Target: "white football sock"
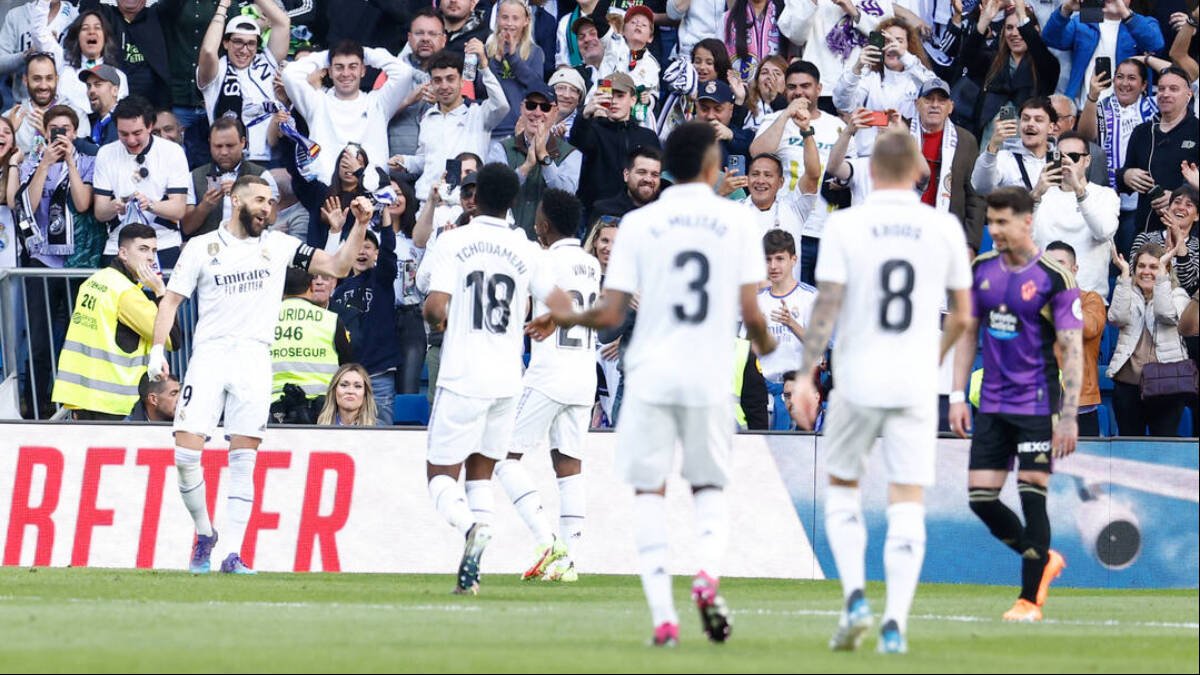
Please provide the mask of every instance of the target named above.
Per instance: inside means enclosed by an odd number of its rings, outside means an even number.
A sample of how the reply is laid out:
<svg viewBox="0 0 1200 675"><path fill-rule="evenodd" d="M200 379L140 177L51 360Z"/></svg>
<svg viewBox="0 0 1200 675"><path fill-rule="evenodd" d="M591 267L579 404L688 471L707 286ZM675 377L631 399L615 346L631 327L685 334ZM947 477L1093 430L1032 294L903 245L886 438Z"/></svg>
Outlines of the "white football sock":
<svg viewBox="0 0 1200 675"><path fill-rule="evenodd" d="M915 502L901 502L890 505L887 510L888 527L884 550L887 601L883 621L891 619L896 621L902 633L906 632L906 623L918 583L926 546L925 511L923 504Z"/></svg>
<svg viewBox="0 0 1200 675"><path fill-rule="evenodd" d="M582 473L557 479L560 499L559 536L566 545L571 558L577 561L586 517L586 491Z"/></svg>
<svg viewBox="0 0 1200 675"><path fill-rule="evenodd" d="M518 513L532 534L538 547L543 547L552 544L554 537L544 511L539 492L537 491L529 474L518 460L505 459L497 464L495 474Z"/></svg>
<svg viewBox="0 0 1200 675"><path fill-rule="evenodd" d="M719 488L705 488L693 494L695 517L698 534L697 555L700 566L699 571L703 571L715 579L720 578L721 564L728 544L729 524L728 503L724 491Z"/></svg>
<svg viewBox="0 0 1200 675"><path fill-rule="evenodd" d="M494 492L491 479L467 480L464 484L466 499L475 521L489 525L493 522L494 504Z"/></svg>
<svg viewBox="0 0 1200 675"><path fill-rule="evenodd" d="M640 494L635 496L634 510L635 532L635 542L637 547L643 587L651 612L654 627L665 623L679 623L673 600L670 574L667 570L668 554L668 536L665 497L655 494Z"/></svg>
<svg viewBox="0 0 1200 675"><path fill-rule="evenodd" d="M236 553L240 555L246 528L254 500L254 489L253 476L256 457L256 450L242 448L230 450L228 454L229 474L229 487L226 504L226 536L221 539L227 546L227 553Z"/></svg>
<svg viewBox="0 0 1200 675"><path fill-rule="evenodd" d="M457 480L447 475L435 475L428 483L429 492L436 511L452 526L465 536L475 522L462 487Z"/></svg>
<svg viewBox="0 0 1200 675"><path fill-rule="evenodd" d="M844 598L848 598L853 591L865 589L865 566L866 532L858 488L829 485L826 489L825 506L825 533L828 538L843 589Z"/></svg>
<svg viewBox="0 0 1200 675"><path fill-rule="evenodd" d="M201 464L201 452L176 446L175 451L175 460L179 476L179 489L183 502L193 519L196 531L199 535L212 536L213 530L207 507L204 474Z"/></svg>

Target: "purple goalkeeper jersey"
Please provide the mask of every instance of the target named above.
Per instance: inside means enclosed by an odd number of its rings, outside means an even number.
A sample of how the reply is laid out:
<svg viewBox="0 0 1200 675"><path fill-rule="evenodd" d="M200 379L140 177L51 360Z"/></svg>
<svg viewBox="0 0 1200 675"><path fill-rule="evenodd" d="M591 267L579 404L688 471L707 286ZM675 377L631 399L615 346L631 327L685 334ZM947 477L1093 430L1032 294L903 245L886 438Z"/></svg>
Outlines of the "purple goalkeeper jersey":
<svg viewBox="0 0 1200 675"><path fill-rule="evenodd" d="M1059 412L1061 396L1059 368L1054 349L1058 330L1082 330L1082 313L1079 291L1070 273L1041 254L1022 269L1012 271L1003 263L1001 254L992 252L978 256L973 265L973 312L983 328L982 344L984 369L980 406L980 412L1025 415L1049 415Z"/></svg>

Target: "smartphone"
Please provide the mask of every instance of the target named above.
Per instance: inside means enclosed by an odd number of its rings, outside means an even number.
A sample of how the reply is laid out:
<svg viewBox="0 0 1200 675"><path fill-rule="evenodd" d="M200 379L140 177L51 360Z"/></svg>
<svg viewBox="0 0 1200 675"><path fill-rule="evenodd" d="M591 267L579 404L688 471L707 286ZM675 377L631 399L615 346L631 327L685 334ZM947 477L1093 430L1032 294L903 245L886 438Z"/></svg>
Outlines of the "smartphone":
<svg viewBox="0 0 1200 675"><path fill-rule="evenodd" d="M1048 171L1062 168L1062 163L1061 152L1056 148L1055 148L1049 152L1049 159L1044 169ZM1056 182L1061 184L1061 177Z"/></svg>
<svg viewBox="0 0 1200 675"><path fill-rule="evenodd" d="M890 119L889 111L869 111L869 115L866 124L869 127L884 127L888 126Z"/></svg>
<svg viewBox="0 0 1200 675"><path fill-rule="evenodd" d="M56 141L60 137L64 134L64 130L60 128L52 128L50 132L50 142L52 143Z"/></svg>
<svg viewBox="0 0 1200 675"><path fill-rule="evenodd" d="M881 31L872 31L868 34L868 38L867 42L869 46L872 46L882 50L886 43L886 39Z"/></svg>
<svg viewBox="0 0 1200 675"><path fill-rule="evenodd" d="M1103 14L1104 0L1081 0L1079 13L1080 15L1080 22L1090 24L1099 24L1103 22Z"/></svg>
<svg viewBox="0 0 1200 675"><path fill-rule="evenodd" d="M1147 200L1151 202L1164 195L1165 189L1161 185L1155 184L1145 195Z"/></svg>
<svg viewBox="0 0 1200 675"><path fill-rule="evenodd" d="M1111 84L1112 76L1112 61L1111 57L1104 56L1095 58L1094 71L1096 75L1103 75L1103 79L1109 81Z"/></svg>
<svg viewBox="0 0 1200 675"><path fill-rule="evenodd" d="M735 172L740 176L745 176L747 171L746 158L744 155L734 155L732 154L728 156L725 169L731 172Z"/></svg>
<svg viewBox="0 0 1200 675"><path fill-rule="evenodd" d="M445 161L446 184L451 187L456 187L460 185L462 176L461 174L462 168L462 163L460 159L452 158Z"/></svg>
<svg viewBox="0 0 1200 675"><path fill-rule="evenodd" d="M606 95L611 98L613 92L611 79L601 79L597 87L597 95ZM610 103L607 101L601 104L606 108L610 107Z"/></svg>
<svg viewBox="0 0 1200 675"><path fill-rule="evenodd" d="M997 116L998 121L1011 121L1016 119L1016 109L1010 102L1001 107Z"/></svg>

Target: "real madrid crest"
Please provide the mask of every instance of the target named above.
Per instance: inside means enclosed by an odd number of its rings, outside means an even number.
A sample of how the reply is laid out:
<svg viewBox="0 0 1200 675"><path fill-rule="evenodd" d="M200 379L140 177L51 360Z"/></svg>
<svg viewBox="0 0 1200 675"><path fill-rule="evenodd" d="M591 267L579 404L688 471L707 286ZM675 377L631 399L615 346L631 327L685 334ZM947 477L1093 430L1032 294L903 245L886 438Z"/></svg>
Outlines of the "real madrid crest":
<svg viewBox="0 0 1200 675"><path fill-rule="evenodd" d="M207 252L209 256L216 256L219 251L219 243L215 242L208 243Z"/></svg>
<svg viewBox="0 0 1200 675"><path fill-rule="evenodd" d="M260 249L260 254L264 261L270 261L270 257L268 249L264 247Z"/></svg>
<svg viewBox="0 0 1200 675"><path fill-rule="evenodd" d="M705 89L705 93L712 94L716 92L716 85L715 81L710 81L706 84Z"/></svg>

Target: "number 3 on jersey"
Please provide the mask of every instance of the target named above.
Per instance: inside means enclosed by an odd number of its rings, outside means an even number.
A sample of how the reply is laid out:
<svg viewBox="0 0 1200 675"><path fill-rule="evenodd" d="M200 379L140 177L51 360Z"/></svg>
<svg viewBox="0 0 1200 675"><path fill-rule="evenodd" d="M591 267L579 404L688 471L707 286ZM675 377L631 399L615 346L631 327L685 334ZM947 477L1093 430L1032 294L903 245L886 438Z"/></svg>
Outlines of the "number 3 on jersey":
<svg viewBox="0 0 1200 675"><path fill-rule="evenodd" d="M687 290L696 294L696 299L694 305L694 311L690 312L684 304L677 304L673 306L675 318L684 323L697 324L703 322L707 318L709 303L709 296L706 290L706 285L710 277L710 265L706 256L698 251L682 251L675 257L674 264L677 270L689 266L695 268L695 275L687 286Z"/></svg>
<svg viewBox="0 0 1200 675"><path fill-rule="evenodd" d="M504 274L496 274L486 278L483 271L474 271L466 277L466 286L473 291L472 328L477 331L486 329L490 333L502 334L507 331L511 313L511 305L516 287L514 279Z"/></svg>

